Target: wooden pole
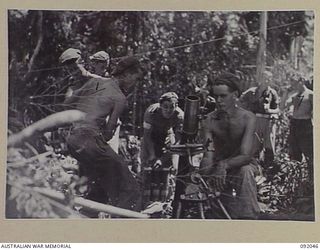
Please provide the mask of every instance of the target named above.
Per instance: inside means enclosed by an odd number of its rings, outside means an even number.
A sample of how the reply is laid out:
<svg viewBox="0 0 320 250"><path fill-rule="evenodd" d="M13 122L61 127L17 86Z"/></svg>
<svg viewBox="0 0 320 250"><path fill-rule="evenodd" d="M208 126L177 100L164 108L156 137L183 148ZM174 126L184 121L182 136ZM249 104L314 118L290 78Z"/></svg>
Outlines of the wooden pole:
<svg viewBox="0 0 320 250"><path fill-rule="evenodd" d="M136 134L137 130L136 132L137 122L137 86L135 86L133 96L133 103L132 118L132 122L133 128L132 132L134 136L138 135Z"/></svg>
<svg viewBox="0 0 320 250"><path fill-rule="evenodd" d="M267 12L263 11L265 12L261 12L260 19L260 34L259 47L257 57L257 67L256 76L258 85L259 85L264 82L263 75L264 70L265 72L266 62L266 51L267 31Z"/></svg>

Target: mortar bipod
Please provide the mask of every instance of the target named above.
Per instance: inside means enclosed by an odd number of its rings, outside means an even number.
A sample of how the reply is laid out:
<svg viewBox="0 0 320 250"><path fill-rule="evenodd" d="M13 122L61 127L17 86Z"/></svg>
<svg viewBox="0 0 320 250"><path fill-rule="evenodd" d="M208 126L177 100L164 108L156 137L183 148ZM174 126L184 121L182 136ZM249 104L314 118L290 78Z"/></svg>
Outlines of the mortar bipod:
<svg viewBox="0 0 320 250"><path fill-rule="evenodd" d="M181 218L183 217L188 206L196 206L200 215L200 219L206 219L205 212L206 205L214 214L214 207L218 206L221 211L227 219L231 220L232 219L227 210L222 203L219 197L220 196L219 192L213 192L210 188L206 182L198 172L195 171L190 174L190 178L191 182L187 185L185 189L185 193L180 195L180 200L179 198L176 218Z"/></svg>

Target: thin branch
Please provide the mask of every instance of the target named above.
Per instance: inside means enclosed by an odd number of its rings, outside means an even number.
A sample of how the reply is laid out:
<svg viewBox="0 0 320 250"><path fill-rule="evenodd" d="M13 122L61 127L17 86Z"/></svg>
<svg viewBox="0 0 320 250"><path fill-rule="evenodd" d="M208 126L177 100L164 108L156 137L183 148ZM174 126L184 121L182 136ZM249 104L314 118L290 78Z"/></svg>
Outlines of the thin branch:
<svg viewBox="0 0 320 250"><path fill-rule="evenodd" d="M36 160L38 160L42 158L45 158L52 155L54 153L52 152L44 152L46 153L38 154L30 158L21 160L22 161L12 162L8 162L7 165L8 168L19 168L27 164L28 163L30 163Z"/></svg>
<svg viewBox="0 0 320 250"><path fill-rule="evenodd" d="M38 32L38 39L37 44L34 51L32 56L28 65L28 72L25 74L24 79L26 79L29 75L33 66L35 59L39 53L43 40L43 13L44 12L40 11L38 13L38 20L37 24Z"/></svg>

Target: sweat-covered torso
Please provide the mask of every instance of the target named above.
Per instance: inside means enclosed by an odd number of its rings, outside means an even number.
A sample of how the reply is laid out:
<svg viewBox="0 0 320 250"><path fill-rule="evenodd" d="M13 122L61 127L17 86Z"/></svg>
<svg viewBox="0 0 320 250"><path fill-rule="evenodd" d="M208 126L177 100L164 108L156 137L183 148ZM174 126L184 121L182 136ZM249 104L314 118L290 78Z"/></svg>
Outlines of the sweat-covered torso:
<svg viewBox="0 0 320 250"><path fill-rule="evenodd" d="M248 111L239 108L237 112L231 118L224 112L216 111L209 113L207 119L203 121L202 125L206 130L211 132L212 134L215 156L214 161L218 161L232 157L238 155L240 151L242 140L246 127L248 116Z"/></svg>

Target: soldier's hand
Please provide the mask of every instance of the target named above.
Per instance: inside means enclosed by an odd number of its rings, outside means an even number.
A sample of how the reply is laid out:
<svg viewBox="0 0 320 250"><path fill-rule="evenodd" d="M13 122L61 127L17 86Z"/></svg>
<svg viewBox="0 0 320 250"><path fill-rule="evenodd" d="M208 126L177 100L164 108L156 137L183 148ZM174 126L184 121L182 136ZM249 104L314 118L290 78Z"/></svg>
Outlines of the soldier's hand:
<svg viewBox="0 0 320 250"><path fill-rule="evenodd" d="M155 169L160 168L162 165L162 161L159 159L158 159L154 162L153 167Z"/></svg>
<svg viewBox="0 0 320 250"><path fill-rule="evenodd" d="M213 174L213 185L215 190L217 191L221 191L223 190L226 183L226 176L227 172L226 170L228 165L227 164L225 161L220 161L215 167L212 174Z"/></svg>
<svg viewBox="0 0 320 250"><path fill-rule="evenodd" d="M80 57L76 60L76 64L79 65L84 65L84 60Z"/></svg>
<svg viewBox="0 0 320 250"><path fill-rule="evenodd" d="M172 133L171 133L166 137L165 141L165 145L168 147L171 145L175 144L175 135Z"/></svg>

